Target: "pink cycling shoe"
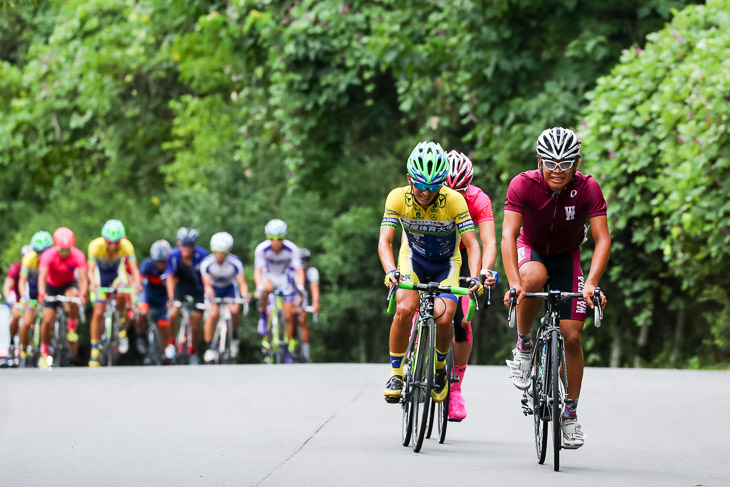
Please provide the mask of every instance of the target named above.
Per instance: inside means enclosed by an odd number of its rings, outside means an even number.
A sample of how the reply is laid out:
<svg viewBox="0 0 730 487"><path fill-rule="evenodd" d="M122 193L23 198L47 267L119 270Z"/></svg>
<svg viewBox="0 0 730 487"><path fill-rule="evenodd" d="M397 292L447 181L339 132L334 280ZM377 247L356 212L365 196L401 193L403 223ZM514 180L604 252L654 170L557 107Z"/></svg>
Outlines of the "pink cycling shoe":
<svg viewBox="0 0 730 487"><path fill-rule="evenodd" d="M466 418L467 414L465 406L465 402L461 393L460 389L453 388L450 392L449 413L449 420L459 422Z"/></svg>

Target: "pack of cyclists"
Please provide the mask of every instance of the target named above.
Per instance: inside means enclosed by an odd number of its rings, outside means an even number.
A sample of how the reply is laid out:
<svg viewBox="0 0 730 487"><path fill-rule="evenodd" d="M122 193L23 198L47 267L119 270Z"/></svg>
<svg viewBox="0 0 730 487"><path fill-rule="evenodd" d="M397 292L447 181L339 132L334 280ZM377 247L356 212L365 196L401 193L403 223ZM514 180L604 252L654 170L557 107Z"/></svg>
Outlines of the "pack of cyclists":
<svg viewBox="0 0 730 487"><path fill-rule="evenodd" d="M205 362L212 363L217 358L211 344L219 313L215 298L238 298L239 303L251 301L241 259L232 253L233 238L228 232L218 232L210 239L210 252L197 244L199 235L197 229L185 227L178 229L175 248L165 239L153 242L149 255L138 267L134 244L127 238L124 223L112 218L103 225L100 236L91 241L86 255L77 247L74 232L66 227L57 228L52 235L45 231L38 231L22 250L22 260L13 264L7 273L2 293L12 314L8 355L0 365L48 368L53 364L49 354L57 307L63 306L66 316L66 336L69 352L78 364L78 325L80 309L88 302L91 306L89 367L99 367L103 335L107 332L104 317L108 296L115 296L119 319L118 352L123 355L130 351L128 332L133 323L136 337L135 347L139 355L145 357L149 344L145 338L150 319L157 325L165 363L174 363L176 356L175 338L179 324L180 302L189 298L194 304L189 322L192 333L192 345L188 351L191 363L198 364L198 345L202 345L202 355ZM257 249L254 277L258 287L256 296L263 305L259 307L270 312L269 294L279 289L286 294L289 336L301 336L304 359L309 362L309 332L305 312L319 312L319 274L316 268L307 267L310 255L305 248L305 258L298 247L288 240L282 241L288 229L283 221L276 219L266 223L265 232L272 249ZM230 345L231 358L237 357L239 346L237 334L241 319L241 304L229 303L229 308L233 329ZM38 310L42 309L36 361L30 362L34 345L31 330L36 323ZM204 330L199 327L205 314ZM311 295L304 288L305 282L311 290Z"/></svg>
<svg viewBox="0 0 730 487"><path fill-rule="evenodd" d="M89 244L88 257L76 247L73 231L62 226L53 233L38 231L22 252L22 261L12 264L3 287L3 295L12 312L11 338L20 333L20 350L10 350L24 364L29 337L28 327L35 322L38 305L42 305L39 366L46 367L56 307L65 305L68 316L68 339L72 354L77 352L79 305L85 304L88 289L92 306L90 367L97 367L106 288L125 287L139 293L138 303L123 293L117 299L123 322L119 334L120 353L128 349L127 331L134 320L138 338L144 336L145 324L152 320L158 325L166 359L173 362L180 307L174 304L188 298L198 305L189 316L193 339L190 355L197 360L197 344L202 344L204 361L213 362L217 355L210 345L220 308L209 300L216 298L251 300L242 259L231 253L234 238L226 231L213 234L209 251L198 245L198 230L184 227L177 232L175 248L164 239L152 243L149 257L138 267L134 249L120 220L107 220L99 236ZM587 309L593 307L592 297L607 264L611 243L608 229L606 203L598 182L579 171L580 141L573 130L555 127L544 130L536 140L537 169L520 173L511 180L505 201L501 243L502 259L509 288L517 294L517 337L511 360L506 360L512 383L519 389L529 388L533 348L532 327L539 310L539 301L523 299L526 292L537 292L546 287L583 294L583 298L566 302L560 312L569 388L562 415L563 447L580 448L586 440L576 416L583 374L581 333ZM418 143L406 161L406 185L392 190L386 200L377 247L387 286L397 285L396 279L459 286L459 276L468 278L470 300L497 284L498 276L494 270L497 254L496 232L491 198L472 183L475 169L469 157L457 150L446 151L435 141ZM263 352L271 348L270 321L275 295L281 297L288 346L300 348L306 361L310 361L308 312L320 312L319 271L309 266L310 252L287 240L287 223L275 218L264 225L265 240L255 247L253 276L258 314L258 331ZM449 395L449 418L459 422L468 416L462 389L473 342L471 323L465 320L468 299L442 293L435 303L436 350L434 402L441 402ZM398 403L403 390L403 363L412 323L419 304L418 291L397 289L396 308L389 334L390 373L383 393L387 402ZM587 278L580 267L580 247L587 238L588 227L596 244ZM230 347L235 356L238 348L235 332L241 323L241 305L230 301L230 315L235 334ZM456 380L450 389L445 369L446 357L453 346ZM404 234L396 257L393 244L399 224ZM77 297L79 301L58 303L47 296ZM143 350L146 342L139 338L135 348ZM205 311L207 317L201 334L200 325ZM508 304L509 290L503 300Z"/></svg>

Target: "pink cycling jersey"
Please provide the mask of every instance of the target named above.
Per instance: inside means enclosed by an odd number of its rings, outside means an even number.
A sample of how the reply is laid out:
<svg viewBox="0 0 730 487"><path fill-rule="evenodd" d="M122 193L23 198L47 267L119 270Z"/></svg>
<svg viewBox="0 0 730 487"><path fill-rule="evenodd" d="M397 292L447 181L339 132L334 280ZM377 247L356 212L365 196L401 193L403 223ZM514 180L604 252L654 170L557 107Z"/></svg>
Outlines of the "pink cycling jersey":
<svg viewBox="0 0 730 487"><path fill-rule="evenodd" d="M464 195L471 218L474 224L478 226L481 222L488 221L494 221L494 217L493 213L491 200L480 188L470 184L465 195ZM464 250L465 246L462 240L459 248Z"/></svg>
<svg viewBox="0 0 730 487"><path fill-rule="evenodd" d="M54 246L43 252L40 259L39 266L40 270L46 269L48 273L45 281L52 286L57 287L61 287L76 281L75 271L86 272L87 267L84 253L80 250L74 247L66 258L62 258L57 247Z"/></svg>
<svg viewBox="0 0 730 487"><path fill-rule="evenodd" d="M519 173L510 183L505 202L505 211L512 211L522 214L522 228L520 234L525 243L542 255L554 255L577 250L584 239L586 220L607 214L606 203L599 185L591 176L576 172L568 185L559 193L554 193L545 181L540 169Z"/></svg>

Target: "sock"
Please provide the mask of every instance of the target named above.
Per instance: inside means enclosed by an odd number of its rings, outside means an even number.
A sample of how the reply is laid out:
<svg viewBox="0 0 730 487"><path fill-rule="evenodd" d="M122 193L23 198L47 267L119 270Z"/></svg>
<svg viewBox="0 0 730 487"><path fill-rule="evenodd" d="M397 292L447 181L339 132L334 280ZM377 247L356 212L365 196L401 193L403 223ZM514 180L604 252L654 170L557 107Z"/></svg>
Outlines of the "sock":
<svg viewBox="0 0 730 487"><path fill-rule="evenodd" d="M78 325L78 319L76 318L69 318L67 322L67 329L70 331L77 331Z"/></svg>
<svg viewBox="0 0 730 487"><path fill-rule="evenodd" d="M576 418L577 413L576 412L578 404L578 399L566 398L565 405L562 415L562 419L572 419Z"/></svg>
<svg viewBox="0 0 730 487"><path fill-rule="evenodd" d="M398 353L390 352L390 361L392 369L391 372L391 376L398 375L403 376L403 360L405 356L405 353Z"/></svg>
<svg viewBox="0 0 730 487"><path fill-rule="evenodd" d="M530 334L524 335L520 335L518 331L518 337L517 348L520 352L525 353L531 353L534 346Z"/></svg>
<svg viewBox="0 0 730 487"><path fill-rule="evenodd" d="M452 388L452 390L456 390L460 392L464 378L465 371L467 366L465 365L460 366L455 364L454 369L456 374L459 378L458 382L453 383Z"/></svg>
<svg viewBox="0 0 730 487"><path fill-rule="evenodd" d="M310 344L308 343L303 343L301 346L302 352L304 356L304 357L308 359L310 355Z"/></svg>
<svg viewBox="0 0 730 487"><path fill-rule="evenodd" d="M168 345L173 345L173 346L175 345L175 341L174 339L170 339L168 342Z"/></svg>
<svg viewBox="0 0 730 487"><path fill-rule="evenodd" d="M210 349L212 342L210 341L205 341L204 344L205 350L206 350Z"/></svg>
<svg viewBox="0 0 730 487"><path fill-rule="evenodd" d="M44 355L49 355L50 350L50 345L47 343L41 343L40 350L41 348L41 354Z"/></svg>
<svg viewBox="0 0 730 487"><path fill-rule="evenodd" d="M436 350L436 369L441 369L445 367L446 365L446 359L448 352L442 352L437 349Z"/></svg>
<svg viewBox="0 0 730 487"><path fill-rule="evenodd" d="M97 340L93 340L92 338L91 343L91 348L94 349L98 349L100 344L101 343Z"/></svg>

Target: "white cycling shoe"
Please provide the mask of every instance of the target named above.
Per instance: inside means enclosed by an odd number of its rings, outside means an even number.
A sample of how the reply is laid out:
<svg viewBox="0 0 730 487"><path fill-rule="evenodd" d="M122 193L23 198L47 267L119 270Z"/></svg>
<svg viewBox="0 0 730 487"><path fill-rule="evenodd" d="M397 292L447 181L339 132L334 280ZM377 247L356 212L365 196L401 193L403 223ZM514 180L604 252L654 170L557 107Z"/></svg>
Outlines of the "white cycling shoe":
<svg viewBox="0 0 730 487"><path fill-rule="evenodd" d="M506 363L510 369L512 382L518 389L525 390L529 388L531 379L532 357L532 353L522 353L515 348L513 351L513 360L506 360Z"/></svg>
<svg viewBox="0 0 730 487"><path fill-rule="evenodd" d="M586 436L582 431L581 427L576 418L567 419L563 418L562 421L563 448L568 449L577 449L584 445L584 443Z"/></svg>
<svg viewBox="0 0 730 487"><path fill-rule="evenodd" d="M204 362L210 364L214 362L215 362L218 357L218 355L217 351L212 349L209 349L205 351L204 356Z"/></svg>

